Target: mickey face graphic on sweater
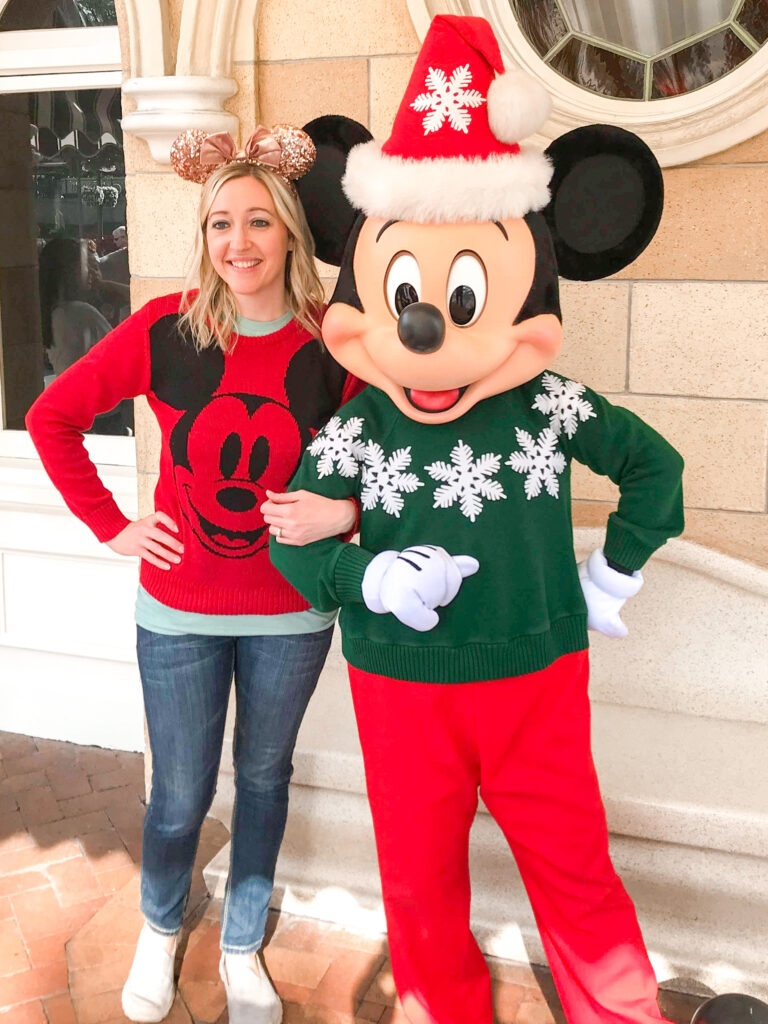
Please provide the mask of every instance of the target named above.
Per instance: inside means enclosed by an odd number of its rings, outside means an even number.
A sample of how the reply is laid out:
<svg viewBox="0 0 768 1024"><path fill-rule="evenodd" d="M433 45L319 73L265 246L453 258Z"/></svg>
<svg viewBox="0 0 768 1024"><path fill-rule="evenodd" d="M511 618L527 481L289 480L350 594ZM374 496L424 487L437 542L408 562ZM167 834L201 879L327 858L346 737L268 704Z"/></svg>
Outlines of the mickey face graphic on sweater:
<svg viewBox="0 0 768 1024"><path fill-rule="evenodd" d="M259 387L252 372L238 376L217 346L199 351L179 329L177 315L162 317L150 328L152 391L167 408L157 410L159 416L176 414L170 436L173 473L180 507L199 541L209 551L224 558L246 558L267 547L269 536L260 508L266 497L266 489L280 490L298 467L303 449L336 408L345 372L337 366L339 380L326 380L327 388L319 386L326 364L318 340L310 341L294 353L269 396L253 393Z"/></svg>
<svg viewBox="0 0 768 1024"><path fill-rule="evenodd" d="M171 434L171 449L174 459L174 474L182 510L202 544L213 553L232 558L248 557L267 545L269 538L260 508L268 488L278 488L287 464L289 473L298 465L302 450L302 433L292 413L284 406L258 396L239 394L216 395L201 409L188 411Z"/></svg>

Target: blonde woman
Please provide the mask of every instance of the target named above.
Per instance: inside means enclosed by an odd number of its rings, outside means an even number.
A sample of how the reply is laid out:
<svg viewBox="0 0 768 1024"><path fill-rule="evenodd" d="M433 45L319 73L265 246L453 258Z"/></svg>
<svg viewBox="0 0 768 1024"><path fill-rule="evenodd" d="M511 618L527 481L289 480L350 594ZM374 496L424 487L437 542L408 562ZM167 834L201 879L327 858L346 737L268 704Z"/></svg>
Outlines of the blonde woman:
<svg viewBox="0 0 768 1024"><path fill-rule="evenodd" d="M46 468L71 510L116 552L142 559L137 607L138 655L153 763L152 789L144 829L140 903L146 920L123 994L123 1010L132 1021L161 1021L174 999L174 960L200 829L214 794L232 678L238 703L234 745L236 799L232 825L232 856L222 918L222 964L232 1024L277 1024L282 1008L259 959L276 860L283 835L295 738L330 645L333 617L313 610L271 565L268 554L269 532L292 545L348 532L356 521L354 504L307 494L282 494L308 440L358 386L317 341L323 297L305 217L291 181L311 164L312 142L294 128L258 132L238 154L228 136L189 132L175 144L176 169L203 184L191 275L182 293L153 300L121 324L55 381L31 408L26 422ZM134 522L124 516L88 459L81 437L95 416L136 395L146 395L160 426L162 445L154 512Z"/></svg>

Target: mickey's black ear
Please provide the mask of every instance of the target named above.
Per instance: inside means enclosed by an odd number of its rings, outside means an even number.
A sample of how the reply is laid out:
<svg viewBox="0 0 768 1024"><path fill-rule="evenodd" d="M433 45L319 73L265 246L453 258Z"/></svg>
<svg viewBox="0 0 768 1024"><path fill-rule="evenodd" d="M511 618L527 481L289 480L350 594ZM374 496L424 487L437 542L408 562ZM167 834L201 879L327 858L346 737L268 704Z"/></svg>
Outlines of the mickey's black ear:
<svg viewBox="0 0 768 1024"><path fill-rule="evenodd" d="M158 398L175 409L186 410L204 405L218 388L224 374L225 366L224 354L217 344L198 351L188 330L182 333L178 326L179 314L169 314L158 319L149 329L151 360L151 389Z"/></svg>
<svg viewBox="0 0 768 1024"><path fill-rule="evenodd" d="M663 208L663 179L658 163L648 146L634 134L623 129L604 125L593 125L576 129L555 140L546 151L554 166L554 174L550 184L552 199L543 211L553 239L560 275L573 280L593 280L611 275L631 263L648 245L656 232Z"/></svg>
<svg viewBox="0 0 768 1024"><path fill-rule="evenodd" d="M357 214L342 191L341 183L349 151L356 145L371 140L372 136L364 126L349 118L337 115L325 115L310 122L302 128L312 138L317 150L316 160L309 172L295 182L315 243L317 256L324 262L340 266L346 239Z"/></svg>

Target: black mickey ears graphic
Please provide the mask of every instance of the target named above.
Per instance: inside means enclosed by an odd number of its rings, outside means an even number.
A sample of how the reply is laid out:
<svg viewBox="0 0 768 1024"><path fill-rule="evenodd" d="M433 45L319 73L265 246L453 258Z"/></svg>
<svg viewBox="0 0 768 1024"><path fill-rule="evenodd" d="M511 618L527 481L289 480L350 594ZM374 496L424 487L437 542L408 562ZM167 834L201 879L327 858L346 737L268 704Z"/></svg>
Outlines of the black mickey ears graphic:
<svg viewBox="0 0 768 1024"><path fill-rule="evenodd" d="M151 362L151 389L161 401L178 410L185 410L205 404L217 389L223 376L225 364L223 351L216 345L198 351L189 333L180 331L177 314L169 314L156 321L149 329Z"/></svg>

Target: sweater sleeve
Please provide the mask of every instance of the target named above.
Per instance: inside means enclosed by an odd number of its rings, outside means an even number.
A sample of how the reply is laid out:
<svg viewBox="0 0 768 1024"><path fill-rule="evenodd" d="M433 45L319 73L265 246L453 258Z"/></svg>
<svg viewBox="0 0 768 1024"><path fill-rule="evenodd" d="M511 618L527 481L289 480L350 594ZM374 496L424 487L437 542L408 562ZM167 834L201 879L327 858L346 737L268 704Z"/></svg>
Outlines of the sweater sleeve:
<svg viewBox="0 0 768 1024"><path fill-rule="evenodd" d="M96 415L112 410L122 400L144 394L149 390L150 370L148 324L149 307L145 306L116 327L52 382L38 398L27 413L26 425L46 471L71 511L91 529L99 541L110 541L130 522L120 510L111 493L102 483L84 445L83 435L93 424Z"/></svg>
<svg viewBox="0 0 768 1024"><path fill-rule="evenodd" d="M596 473L608 476L620 489L618 509L609 516L604 549L605 558L628 571L639 570L650 556L671 537L679 535L684 526L682 480L683 458L666 440L631 411L612 404L589 388L562 380L572 393L567 396L568 409L561 404L558 414L561 422L560 444L567 455L586 465Z"/></svg>
<svg viewBox="0 0 768 1024"><path fill-rule="evenodd" d="M299 547L280 544L273 535L270 539L270 557L275 567L313 607L320 611L331 611L346 603L363 603L362 590L362 579L368 564L374 558L374 553L335 537L329 538ZM313 454L328 436L328 432L338 429L341 419L337 416L332 419L305 453L298 469L291 482L289 490L304 489L334 499L354 498L359 505L360 466L353 475L343 475L338 469L321 476L318 466L323 457ZM354 459L345 464L345 472L351 472L354 467Z"/></svg>

